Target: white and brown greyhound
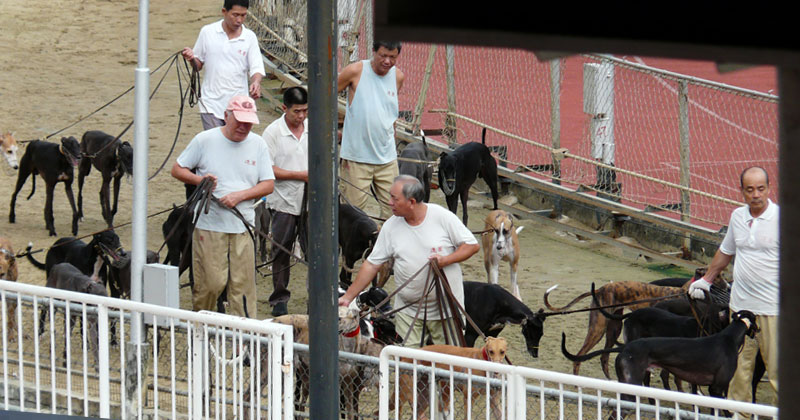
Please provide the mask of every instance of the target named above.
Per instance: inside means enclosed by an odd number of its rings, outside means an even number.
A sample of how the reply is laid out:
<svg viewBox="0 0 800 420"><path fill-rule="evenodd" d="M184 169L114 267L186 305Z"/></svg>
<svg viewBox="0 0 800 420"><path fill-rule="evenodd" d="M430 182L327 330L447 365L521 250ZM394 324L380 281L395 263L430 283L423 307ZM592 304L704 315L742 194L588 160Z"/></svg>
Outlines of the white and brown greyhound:
<svg viewBox="0 0 800 420"><path fill-rule="evenodd" d="M520 248L517 235L524 228L521 226L515 229L513 220L510 214L502 210L492 210L485 219L485 230L482 236L482 245L484 256L484 264L488 278L488 283L498 284L499 268L500 260L509 262L510 267L511 293L520 301L521 296L517 280L517 268L520 256Z"/></svg>

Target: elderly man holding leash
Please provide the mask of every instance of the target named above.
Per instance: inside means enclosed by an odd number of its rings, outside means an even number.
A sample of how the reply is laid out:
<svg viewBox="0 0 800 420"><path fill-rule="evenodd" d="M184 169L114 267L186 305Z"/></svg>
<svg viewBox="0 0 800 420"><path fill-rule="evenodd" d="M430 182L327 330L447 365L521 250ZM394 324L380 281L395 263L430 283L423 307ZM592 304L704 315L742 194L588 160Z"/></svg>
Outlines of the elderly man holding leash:
<svg viewBox="0 0 800 420"><path fill-rule="evenodd" d="M424 203L424 188L418 179L408 175L399 175L394 181L390 190L390 206L394 215L384 223L372 252L362 265L353 283L339 300L339 305L346 306L367 286L383 264L393 258L395 283L398 287L403 284L431 260L435 259L443 270L453 294L463 308L464 297L462 275L459 263L473 256L480 248L474 236L453 213L436 204ZM439 310L435 293L428 293L425 287L429 269L424 269L413 280L397 293L394 308L403 308L395 317L397 330L401 337L407 337L405 346L422 347L423 327L435 343L443 344L445 334L443 325L446 321Z"/></svg>
<svg viewBox="0 0 800 420"><path fill-rule="evenodd" d="M225 126L204 131L194 137L172 167L171 176L187 184L198 185L205 179L212 180L212 192L219 202L211 201L208 213L201 211L192 236L192 261L195 280L192 299L194 310L213 310L216 306L216 300L227 285L231 313L256 318L255 254L253 241L244 223L230 210L235 207L252 226L254 219L253 201L271 193L274 187L274 175L268 149L261 137L250 132L253 124L258 124L255 102L247 96L234 96L230 101L224 114ZM189 168L197 168L197 174L193 173Z"/></svg>
<svg viewBox="0 0 800 420"><path fill-rule="evenodd" d="M372 185L380 204L382 218L390 217L390 209L386 204L389 200L389 191L393 179L398 175L398 171L394 124L399 115L398 94L404 82L404 74L394 66L401 51L401 43L377 41L373 44L373 59L356 62L346 66L338 76L337 85L339 93L347 88L348 98L343 128L340 155L341 160L340 175L343 181L343 195L349 203L364 210L369 197L369 190Z"/></svg>
<svg viewBox="0 0 800 420"><path fill-rule="evenodd" d="M224 125L224 113L226 104L232 96L248 94L256 100L260 96L261 89L260 84L265 71L257 38L254 32L244 27L243 23L249 7L249 0L225 0L222 10L222 20L203 26L193 49L186 46L182 51L182 55L198 72L205 68L205 73L198 98L203 129L208 129Z"/></svg>
<svg viewBox="0 0 800 420"><path fill-rule="evenodd" d="M740 177L740 186L746 205L734 210L731 216L727 232L705 275L691 284L688 292L695 298L703 298L716 276L728 265L735 255L730 303L731 313L746 309L757 315L756 324L760 330L753 339L747 338L738 358L737 370L729 386L728 397L733 400L749 402L752 396L751 381L757 353L760 349L769 377L769 381L777 394L778 388L778 342L779 252L779 206L768 199L770 191L768 173L762 167L751 167L744 170Z"/></svg>
<svg viewBox="0 0 800 420"><path fill-rule="evenodd" d="M274 193L266 197L266 204L271 212L271 228L273 239L284 249L291 250L298 231L301 248L305 250L307 232L300 230L305 187L308 180L308 130L307 126L308 102L308 94L303 87L291 87L284 92L282 106L284 114L269 125L262 135L269 149L276 181ZM271 251L274 258L272 269L273 276L273 292L269 298L273 317L288 314L287 303L291 297L288 288L290 276L290 255L274 244Z"/></svg>

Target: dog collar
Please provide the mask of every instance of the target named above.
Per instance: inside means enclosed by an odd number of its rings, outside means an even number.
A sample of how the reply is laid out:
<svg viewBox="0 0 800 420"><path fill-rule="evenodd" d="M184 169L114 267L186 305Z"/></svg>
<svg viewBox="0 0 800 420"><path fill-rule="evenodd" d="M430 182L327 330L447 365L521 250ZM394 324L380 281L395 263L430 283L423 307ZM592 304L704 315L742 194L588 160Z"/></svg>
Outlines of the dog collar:
<svg viewBox="0 0 800 420"><path fill-rule="evenodd" d="M486 347L485 346L482 350L482 356L483 360L488 361L489 361L488 353L486 349Z"/></svg>
<svg viewBox="0 0 800 420"><path fill-rule="evenodd" d="M347 338L351 338L357 336L359 333L360 335L360 324L356 329L352 331L347 333L343 333L342 335Z"/></svg>

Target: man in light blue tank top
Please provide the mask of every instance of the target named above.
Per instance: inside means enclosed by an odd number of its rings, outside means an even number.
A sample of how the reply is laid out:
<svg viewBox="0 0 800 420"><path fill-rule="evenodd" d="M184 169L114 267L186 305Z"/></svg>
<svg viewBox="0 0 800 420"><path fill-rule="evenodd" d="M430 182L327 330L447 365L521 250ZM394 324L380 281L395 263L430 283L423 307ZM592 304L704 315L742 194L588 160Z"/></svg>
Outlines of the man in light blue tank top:
<svg viewBox="0 0 800 420"><path fill-rule="evenodd" d="M347 89L348 97L340 150L342 187L345 199L352 204L364 210L370 197L370 186L374 189L377 197L380 201L381 217L385 219L392 215L388 204L391 185L398 172L394 124L399 115L398 94L404 80L404 75L395 65L401 49L401 43L377 41L373 45L373 59L360 61L346 66L338 76L338 92Z"/></svg>

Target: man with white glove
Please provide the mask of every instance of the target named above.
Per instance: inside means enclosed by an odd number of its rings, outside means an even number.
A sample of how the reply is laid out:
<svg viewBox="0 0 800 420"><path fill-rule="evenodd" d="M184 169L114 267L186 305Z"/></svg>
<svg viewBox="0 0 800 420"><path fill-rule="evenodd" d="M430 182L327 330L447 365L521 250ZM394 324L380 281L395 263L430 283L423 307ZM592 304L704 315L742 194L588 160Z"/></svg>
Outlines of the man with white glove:
<svg viewBox="0 0 800 420"><path fill-rule="evenodd" d="M691 298L702 299L717 275L728 265L735 255L730 303L730 312L749 310L757 316L756 323L760 330L753 339L747 337L738 358L737 369L729 386L728 399L750 402L752 394L751 380L757 352L760 348L765 363L770 383L777 395L778 387L778 345L778 326L779 216L779 206L768 199L770 192L768 174L762 167L751 167L744 170L740 177L740 186L746 205L736 209L732 212L726 235L710 264L705 276L693 282L688 289ZM750 418L738 412L735 418Z"/></svg>

